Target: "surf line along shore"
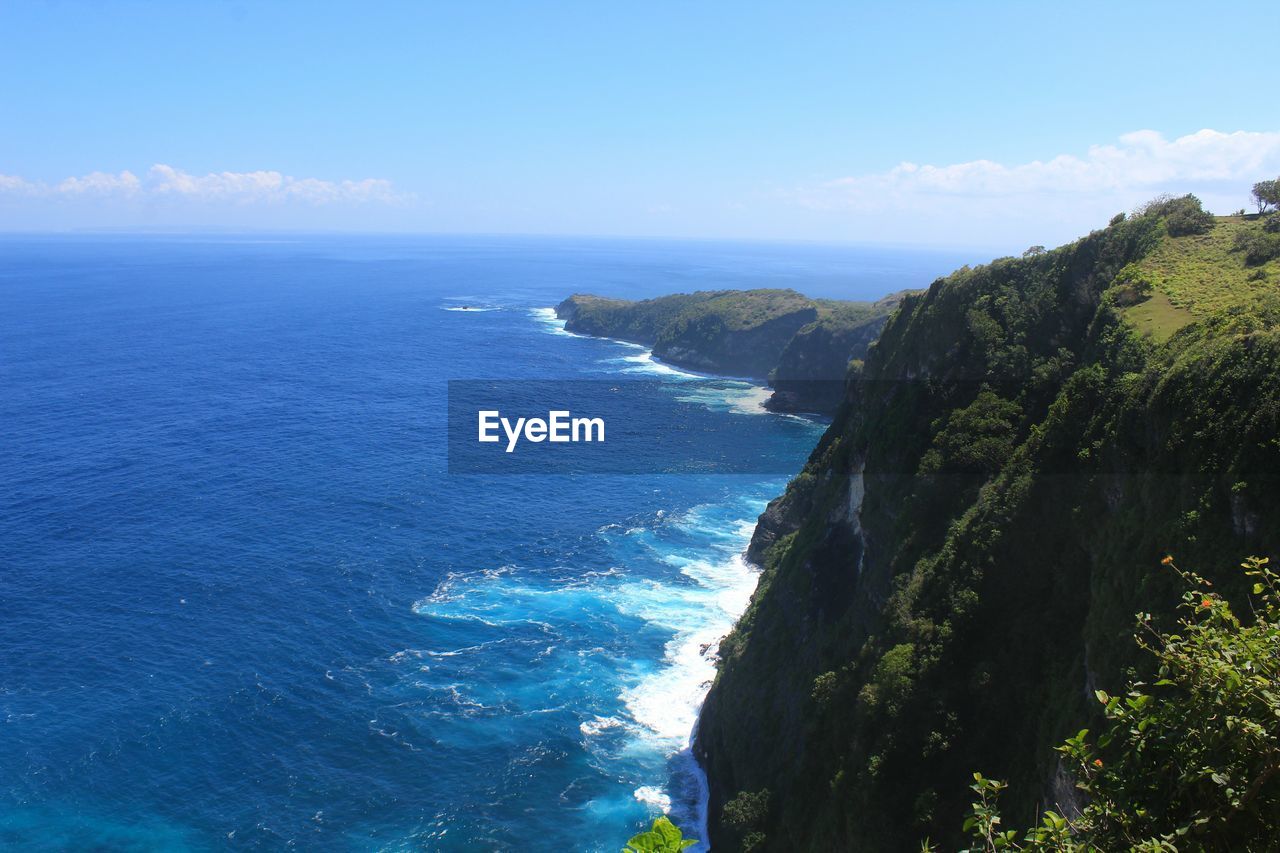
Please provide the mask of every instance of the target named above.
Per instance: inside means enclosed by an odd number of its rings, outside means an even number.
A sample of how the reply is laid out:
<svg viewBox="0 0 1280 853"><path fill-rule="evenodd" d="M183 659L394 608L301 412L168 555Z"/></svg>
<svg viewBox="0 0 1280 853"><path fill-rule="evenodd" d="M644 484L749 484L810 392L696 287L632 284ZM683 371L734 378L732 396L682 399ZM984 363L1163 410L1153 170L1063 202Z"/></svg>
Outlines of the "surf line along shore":
<svg viewBox="0 0 1280 853"><path fill-rule="evenodd" d="M547 441L554 443L605 442L605 424L602 417L573 417L571 412L566 410L551 410L546 419L538 417L510 419L502 416L499 410L481 410L477 412L478 428L478 441L482 443L497 443L503 440L498 428L505 434L507 444L504 452L513 453L521 438L535 444Z"/></svg>

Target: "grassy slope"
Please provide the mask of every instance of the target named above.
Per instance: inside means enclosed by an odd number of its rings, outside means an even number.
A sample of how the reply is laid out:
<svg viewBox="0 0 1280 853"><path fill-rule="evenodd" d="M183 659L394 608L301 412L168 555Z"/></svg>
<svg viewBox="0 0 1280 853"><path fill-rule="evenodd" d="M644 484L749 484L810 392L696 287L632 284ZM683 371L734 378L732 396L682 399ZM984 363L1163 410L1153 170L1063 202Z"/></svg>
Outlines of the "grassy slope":
<svg viewBox="0 0 1280 853"><path fill-rule="evenodd" d="M1152 287L1152 298L1123 310L1124 318L1141 332L1163 342L1180 329L1215 312L1250 306L1264 293L1275 291L1280 284L1280 258L1258 267L1246 267L1240 253L1233 250L1235 238L1241 230L1252 225L1241 217L1219 217L1210 233L1165 239L1149 254L1135 265L1137 274Z"/></svg>

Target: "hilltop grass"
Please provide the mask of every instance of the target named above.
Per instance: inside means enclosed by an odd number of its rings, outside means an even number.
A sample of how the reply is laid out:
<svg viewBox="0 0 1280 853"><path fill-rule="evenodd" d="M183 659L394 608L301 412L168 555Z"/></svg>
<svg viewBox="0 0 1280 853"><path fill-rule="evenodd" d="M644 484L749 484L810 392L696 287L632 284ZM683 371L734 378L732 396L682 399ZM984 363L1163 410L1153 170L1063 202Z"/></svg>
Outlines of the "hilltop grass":
<svg viewBox="0 0 1280 853"><path fill-rule="evenodd" d="M1134 265L1133 276L1151 286L1151 298L1123 309L1121 314L1134 328L1158 341L1166 340L1180 329L1208 315L1253 304L1265 293L1274 293L1280 286L1280 258L1256 267L1246 267L1242 253L1234 249L1236 235L1251 225L1242 216L1218 217L1209 233L1165 238L1148 254Z"/></svg>
<svg viewBox="0 0 1280 853"><path fill-rule="evenodd" d="M827 299L815 300L818 311L818 318L816 323L832 329L858 325L875 316L886 313L878 303L860 302L851 302Z"/></svg>
<svg viewBox="0 0 1280 853"><path fill-rule="evenodd" d="M1126 309L1122 313L1126 320L1140 333L1153 339L1159 344L1167 340L1177 331L1195 321L1195 315L1185 309L1175 306L1165 293L1157 291L1144 302Z"/></svg>

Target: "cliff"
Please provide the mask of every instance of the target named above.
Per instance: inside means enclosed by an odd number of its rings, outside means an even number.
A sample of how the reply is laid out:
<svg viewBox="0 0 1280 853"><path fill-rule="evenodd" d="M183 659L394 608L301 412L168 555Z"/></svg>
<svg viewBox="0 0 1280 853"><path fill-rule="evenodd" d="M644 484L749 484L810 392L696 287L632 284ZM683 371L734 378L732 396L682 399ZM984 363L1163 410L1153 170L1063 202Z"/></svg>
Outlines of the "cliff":
<svg viewBox="0 0 1280 853"><path fill-rule="evenodd" d="M654 355L668 363L696 370L771 381L776 391L767 405L775 410L833 412L843 395L843 380L851 360L861 358L900 299L900 294L873 303L810 299L792 290L752 290L744 291L706 291L633 302L585 294L572 295L557 306L557 316L565 320L568 332L613 338L652 346Z"/></svg>
<svg viewBox="0 0 1280 853"><path fill-rule="evenodd" d="M887 296L873 303L826 300L821 302L819 318L797 331L782 350L769 380L774 391L765 407L775 411L804 412L834 412L843 398L845 381L851 362L864 358L868 348L875 341L889 316L906 295L905 291Z"/></svg>
<svg viewBox="0 0 1280 853"><path fill-rule="evenodd" d="M1169 614L1178 587L1159 563L1171 551L1227 588L1238 582L1232 567L1243 554L1277 555L1280 484L1280 260L1251 268L1231 247L1248 222L1220 218L1198 232L1171 236L1165 212L1158 206L1059 249L963 269L904 299L847 383L841 408L802 472L761 517L749 554L764 567L753 603L721 647L720 669L703 710L696 747L711 782L710 838L716 850L916 850L924 837L954 847L975 771L1011 782L1005 813L1013 825L1031 823L1037 805L1071 812L1071 792L1051 747L1095 720L1094 688L1120 689L1127 669L1139 665L1131 638L1135 611Z"/></svg>

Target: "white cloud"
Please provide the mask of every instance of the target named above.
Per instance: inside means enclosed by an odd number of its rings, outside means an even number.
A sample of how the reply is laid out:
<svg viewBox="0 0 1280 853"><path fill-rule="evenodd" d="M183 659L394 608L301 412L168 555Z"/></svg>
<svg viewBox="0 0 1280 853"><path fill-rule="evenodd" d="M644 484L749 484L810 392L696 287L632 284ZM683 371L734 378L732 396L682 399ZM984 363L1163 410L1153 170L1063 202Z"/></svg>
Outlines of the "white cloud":
<svg viewBox="0 0 1280 853"><path fill-rule="evenodd" d="M1280 174L1280 132L1223 132L1207 129L1170 140L1156 131L1144 130L1123 135L1113 143L1092 146L1081 154L1065 153L1021 163L1003 163L987 159L939 165L904 162L888 170L796 186L774 195L793 212L794 230L821 237L868 242L923 243L1011 248L1033 244L1057 245L1102 226L1114 213L1130 210L1160 193L1196 193L1211 212L1226 213L1250 205L1249 192L1253 182Z"/></svg>
<svg viewBox="0 0 1280 853"><path fill-rule="evenodd" d="M1169 141L1156 131L1144 130L1125 134L1114 144L1092 146L1084 156L1062 154L1049 159L1011 165L985 160L938 166L904 162L884 173L840 178L795 192L794 200L816 207L848 207L864 209L898 205L925 197L950 196L989 198L1067 193L1090 194L1114 194L1132 191L1187 190L1200 186L1253 182L1280 168L1280 132L1222 132L1206 129Z"/></svg>
<svg viewBox="0 0 1280 853"><path fill-rule="evenodd" d="M40 192L40 185L33 184L20 177L0 174L0 195L8 194L11 195L32 195Z"/></svg>
<svg viewBox="0 0 1280 853"><path fill-rule="evenodd" d="M125 199L138 197L179 198L205 202L230 202L240 204L299 202L314 206L344 203L369 203L396 204L412 201L413 195L396 191L390 181L379 179L328 181L316 178L295 178L276 171L224 172L195 175L165 164L155 164L142 180L128 170L113 174L97 171L78 177L69 177L52 184L28 181L20 177L0 174L0 195L34 196L64 198L93 196Z"/></svg>
<svg viewBox="0 0 1280 853"><path fill-rule="evenodd" d="M66 195L82 195L86 194L105 195L119 194L125 196L136 194L141 186L139 179L132 173L126 170L116 175L96 171L81 177L69 177L58 183L53 189L55 193Z"/></svg>

